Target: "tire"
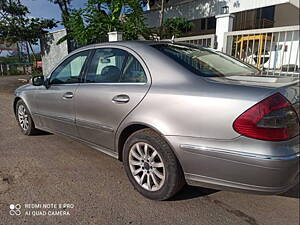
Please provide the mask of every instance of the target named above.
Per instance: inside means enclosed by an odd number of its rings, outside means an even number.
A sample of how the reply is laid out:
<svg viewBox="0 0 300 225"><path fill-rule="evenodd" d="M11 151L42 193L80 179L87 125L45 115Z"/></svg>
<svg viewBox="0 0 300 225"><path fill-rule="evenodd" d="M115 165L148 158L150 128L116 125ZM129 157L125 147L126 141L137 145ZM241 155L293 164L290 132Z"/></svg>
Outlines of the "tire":
<svg viewBox="0 0 300 225"><path fill-rule="evenodd" d="M170 198L180 191L185 184L185 180L183 174L182 169L174 153L166 141L157 133L150 129L143 129L132 134L126 141L123 150L123 162L126 173L131 183L137 191L147 198L154 200L166 200ZM149 154L145 154L146 151Z"/></svg>
<svg viewBox="0 0 300 225"><path fill-rule="evenodd" d="M16 105L15 112L16 117L17 121L22 133L25 135L31 135L36 134L38 130L36 129L30 113L25 103L21 100L19 100Z"/></svg>

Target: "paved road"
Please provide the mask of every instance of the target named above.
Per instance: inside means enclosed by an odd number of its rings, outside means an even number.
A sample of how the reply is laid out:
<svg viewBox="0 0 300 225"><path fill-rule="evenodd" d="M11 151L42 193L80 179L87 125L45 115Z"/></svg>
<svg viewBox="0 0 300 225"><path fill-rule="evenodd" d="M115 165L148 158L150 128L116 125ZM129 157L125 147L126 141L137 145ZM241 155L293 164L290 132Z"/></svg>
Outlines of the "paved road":
<svg viewBox="0 0 300 225"><path fill-rule="evenodd" d="M44 135L28 137L21 135L13 116L11 106L13 98L13 90L16 86L20 85L16 77L0 78L0 225L16 225L20 224L33 225L52 225L56 224L69 225L115 224L120 225L130 224L135 225L174 225L178 224L187 225L193 224L198 225L298 225L299 221L299 185L284 196L265 196L244 194L191 187L187 187L173 199L169 201L159 202L145 199L134 190L128 180L123 170L122 163L99 152L72 140L54 135ZM25 204L32 204L37 207L44 207L37 204L52 204L74 204L67 206L74 208L54 209L33 209L25 208ZM9 216L9 204L21 204L21 216ZM57 211L64 211L71 215L52 216ZM44 211L51 214L45 216L39 214ZM24 215L30 211L31 215Z"/></svg>

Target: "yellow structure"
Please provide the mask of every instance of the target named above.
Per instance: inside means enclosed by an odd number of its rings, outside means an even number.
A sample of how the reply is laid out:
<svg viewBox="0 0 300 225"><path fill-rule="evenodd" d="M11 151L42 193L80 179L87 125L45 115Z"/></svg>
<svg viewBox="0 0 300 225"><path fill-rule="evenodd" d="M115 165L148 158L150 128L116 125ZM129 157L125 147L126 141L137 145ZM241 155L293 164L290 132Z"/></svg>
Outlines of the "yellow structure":
<svg viewBox="0 0 300 225"><path fill-rule="evenodd" d="M267 35L268 34L264 35L260 34L262 35L252 35L244 36L239 39L235 42L237 47L236 51L238 48L239 43L240 45L240 56L242 55L243 47L244 47L244 43L249 43L249 41L253 41L253 42L257 41L259 42L258 51L258 59L257 66L258 68L261 64L261 59L263 48L263 44L264 42L272 40L272 37Z"/></svg>

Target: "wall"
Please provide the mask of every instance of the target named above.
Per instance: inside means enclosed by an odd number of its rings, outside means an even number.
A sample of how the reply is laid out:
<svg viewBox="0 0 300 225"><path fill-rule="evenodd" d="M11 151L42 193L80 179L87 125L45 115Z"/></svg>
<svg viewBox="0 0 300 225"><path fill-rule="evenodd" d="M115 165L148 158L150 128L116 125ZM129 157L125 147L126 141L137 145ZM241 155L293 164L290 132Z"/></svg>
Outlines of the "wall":
<svg viewBox="0 0 300 225"><path fill-rule="evenodd" d="M188 1L183 1L179 3L173 3L175 4L169 7L166 7L165 12L165 19L175 17L183 17L188 19L189 20L196 20L202 18L209 17L217 15L220 9L220 6L225 5L226 5L226 0L192 0ZM151 28L160 26L159 25L159 20L160 14L159 10L154 10L156 11L148 11L144 13L145 17L145 21L147 25Z"/></svg>
<svg viewBox="0 0 300 225"><path fill-rule="evenodd" d="M290 2L290 0L227 0L229 8L229 12L232 13L248 10L265 7L275 5L277 5Z"/></svg>
<svg viewBox="0 0 300 225"><path fill-rule="evenodd" d="M275 7L275 11L274 26L277 27L295 25L299 25L299 8L297 8L293 5L289 4L283 4Z"/></svg>
<svg viewBox="0 0 300 225"><path fill-rule="evenodd" d="M174 3L174 4L170 6L166 6L165 13L165 19L175 17L183 17L189 20L193 20L219 15L223 6L229 6L229 12L232 13L264 7L286 3L292 4L296 4L294 0L185 0L178 3ZM159 26L159 21L160 13L158 9L154 11L149 11L145 12L145 21L147 25L151 28Z"/></svg>
<svg viewBox="0 0 300 225"><path fill-rule="evenodd" d="M49 73L58 63L61 60L68 54L68 48L66 40L62 43L58 45L56 44L59 39L66 35L66 31L64 29L58 31L52 32L46 35L46 37L42 40L41 41L41 47L43 66L43 73L46 77Z"/></svg>

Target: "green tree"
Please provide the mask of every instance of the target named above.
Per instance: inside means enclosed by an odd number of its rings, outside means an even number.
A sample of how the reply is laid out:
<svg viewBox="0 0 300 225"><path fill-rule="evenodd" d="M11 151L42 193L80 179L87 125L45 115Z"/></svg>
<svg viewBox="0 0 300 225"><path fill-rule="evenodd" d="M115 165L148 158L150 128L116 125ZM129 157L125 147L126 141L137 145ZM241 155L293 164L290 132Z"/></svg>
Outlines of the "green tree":
<svg viewBox="0 0 300 225"><path fill-rule="evenodd" d="M192 27L192 23L186 20L185 18L178 17L176 18L169 18L164 21L164 34L165 38L171 38L172 36L179 37L186 33L190 31Z"/></svg>
<svg viewBox="0 0 300 225"><path fill-rule="evenodd" d="M0 0L0 40L2 40L14 43L25 42L27 46L27 49L30 48L34 55L33 47L31 46L37 44L38 40L44 36L48 29L51 29L56 26L56 22L54 20L34 18L29 18L28 16L30 12L27 7L21 4L19 0ZM29 49L28 51L28 57L29 55Z"/></svg>
<svg viewBox="0 0 300 225"><path fill-rule="evenodd" d="M144 20L141 2L137 0L89 0L85 8L77 10L72 10L66 23L64 24L68 31L66 36L59 41L59 43L65 40L75 40L79 46L101 42L107 38L107 33L113 31L123 32L124 39L128 40L137 39L139 35L143 35L147 31Z"/></svg>

